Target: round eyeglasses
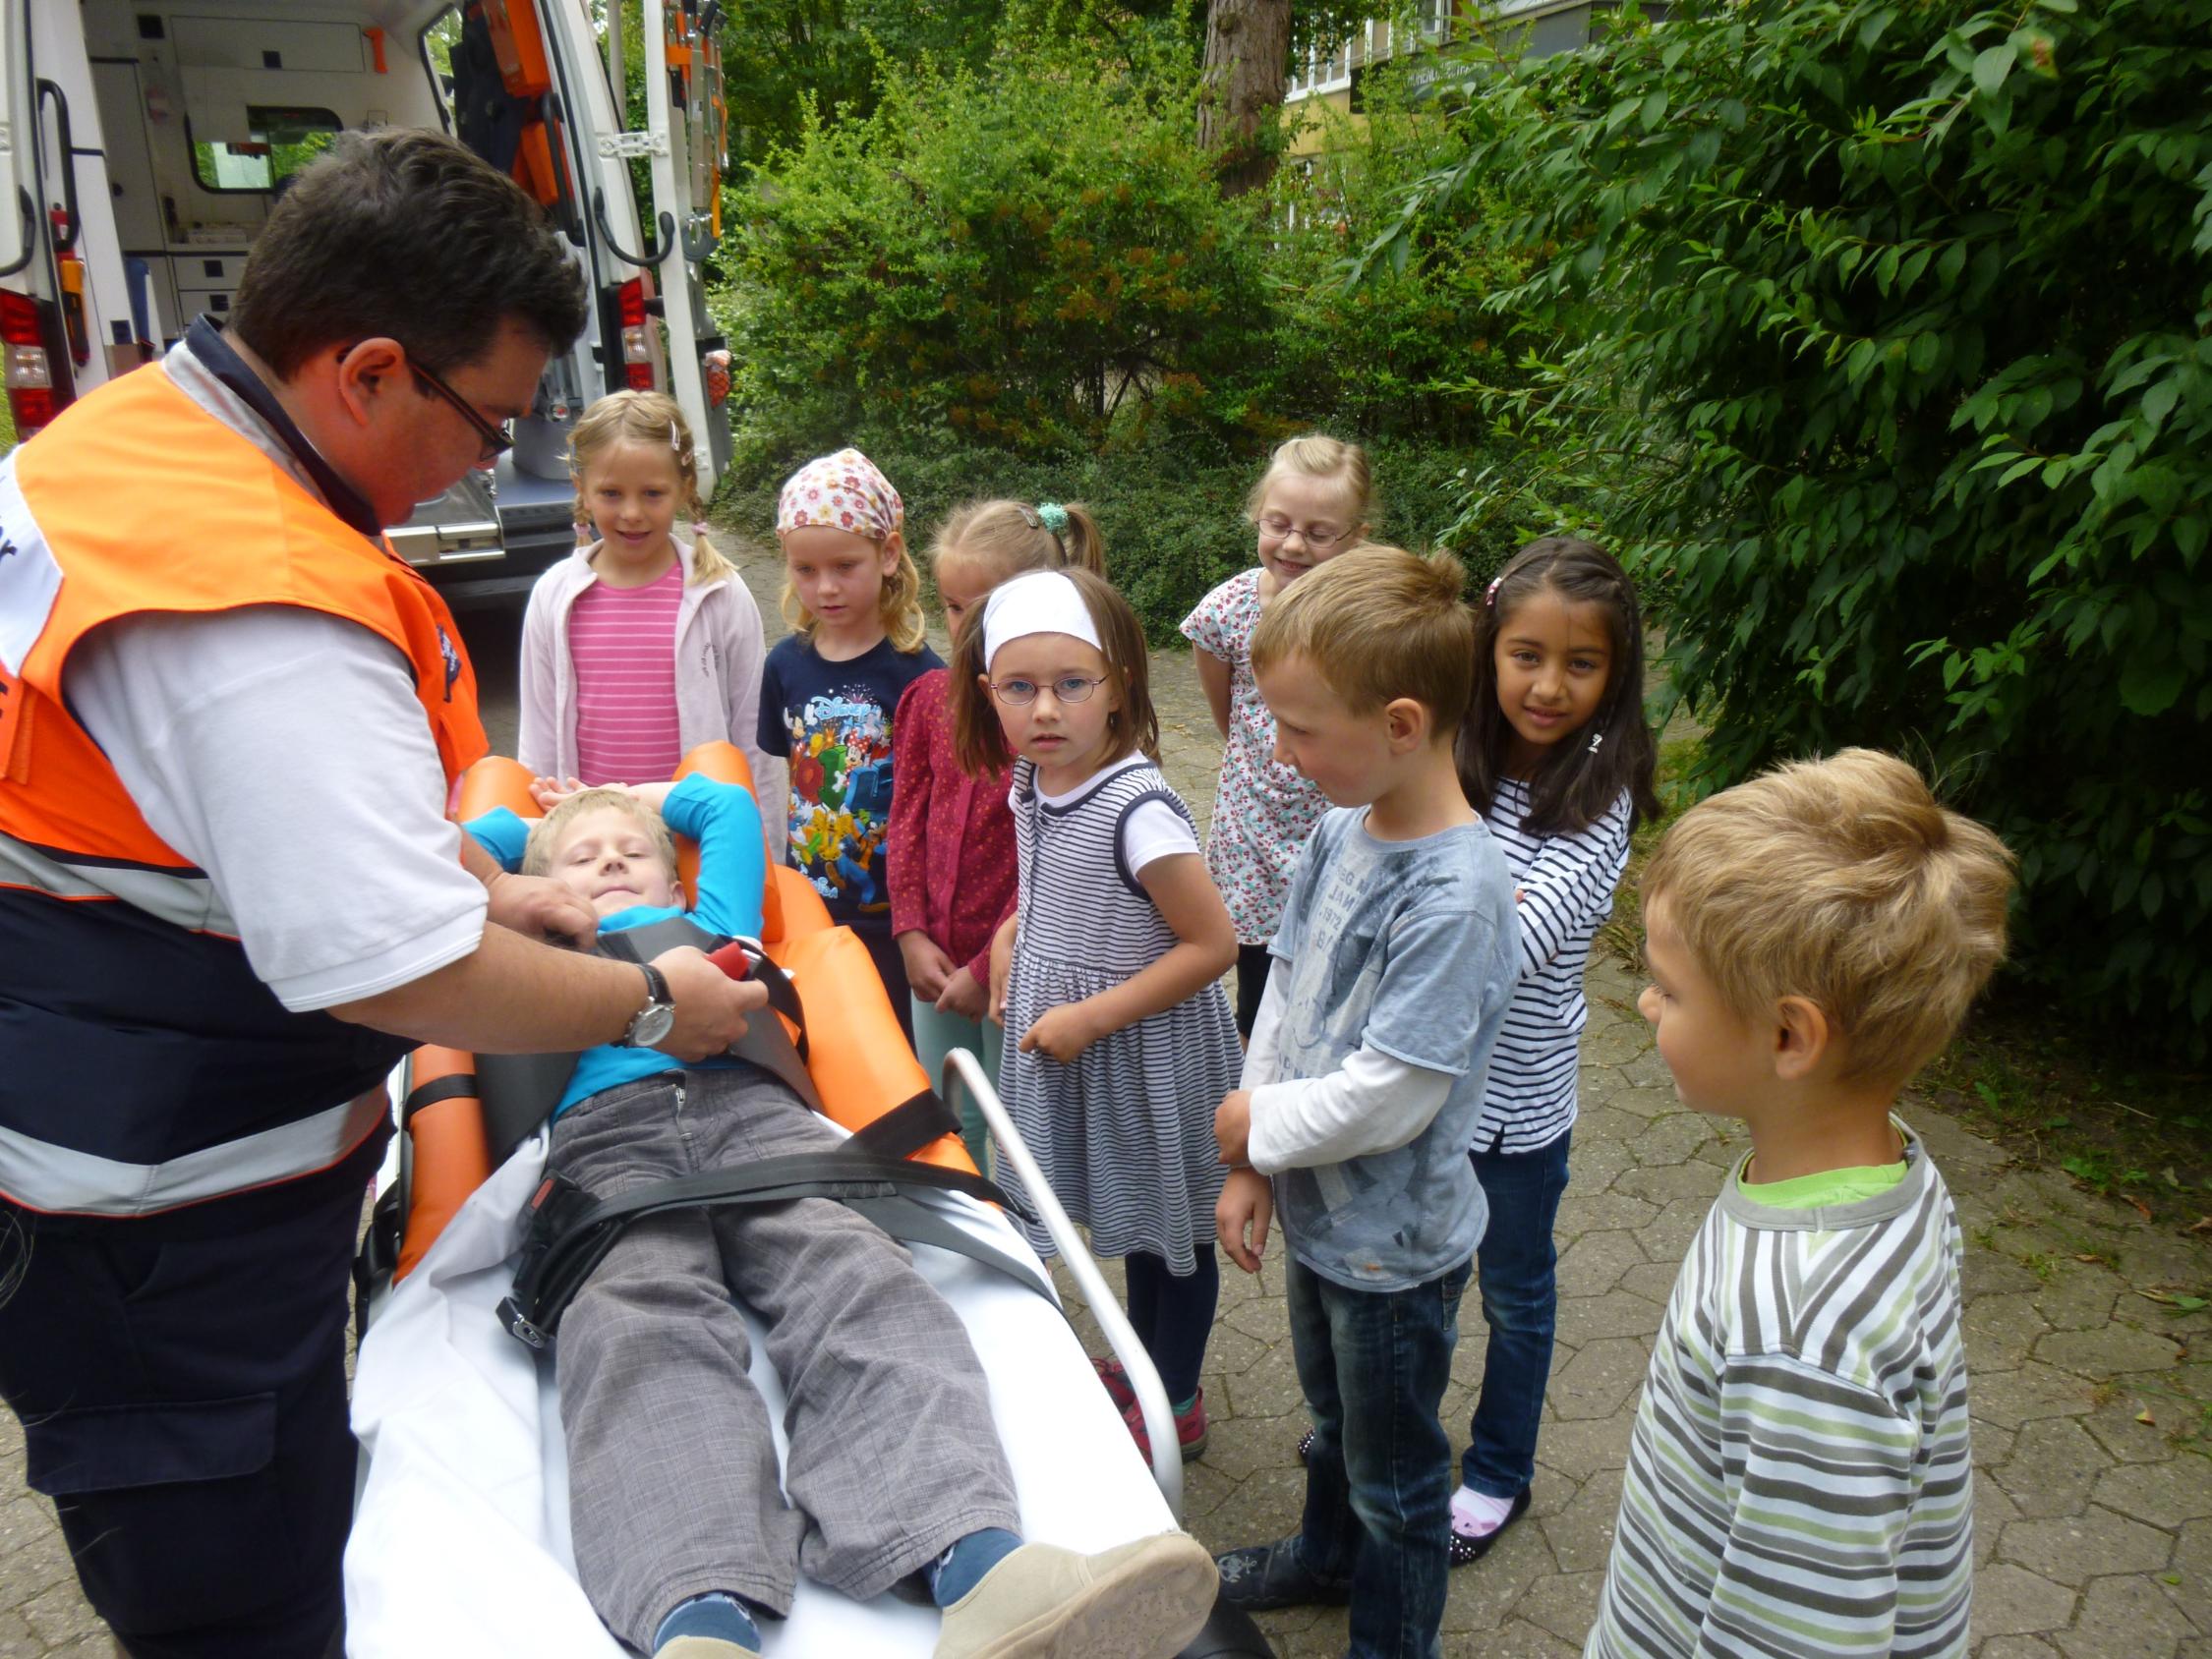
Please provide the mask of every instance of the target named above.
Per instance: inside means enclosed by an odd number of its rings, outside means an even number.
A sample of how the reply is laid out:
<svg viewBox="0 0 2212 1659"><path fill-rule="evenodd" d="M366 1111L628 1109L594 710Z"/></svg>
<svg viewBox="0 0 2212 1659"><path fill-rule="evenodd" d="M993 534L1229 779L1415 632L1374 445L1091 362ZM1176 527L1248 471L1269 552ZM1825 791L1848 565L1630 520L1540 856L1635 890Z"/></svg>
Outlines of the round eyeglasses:
<svg viewBox="0 0 2212 1659"><path fill-rule="evenodd" d="M1267 514L1258 519L1259 528L1269 537L1279 540L1286 539L1294 533L1300 535L1310 548L1317 551L1326 549L1349 539L1353 532L1299 525L1281 514Z"/></svg>
<svg viewBox="0 0 2212 1659"><path fill-rule="evenodd" d="M1049 682L1049 688L1057 702L1072 704L1087 701L1105 678L1066 675ZM1042 687L1036 682L1023 678L1010 678L992 683L993 694L1003 703L1012 707L1024 707L1033 703Z"/></svg>

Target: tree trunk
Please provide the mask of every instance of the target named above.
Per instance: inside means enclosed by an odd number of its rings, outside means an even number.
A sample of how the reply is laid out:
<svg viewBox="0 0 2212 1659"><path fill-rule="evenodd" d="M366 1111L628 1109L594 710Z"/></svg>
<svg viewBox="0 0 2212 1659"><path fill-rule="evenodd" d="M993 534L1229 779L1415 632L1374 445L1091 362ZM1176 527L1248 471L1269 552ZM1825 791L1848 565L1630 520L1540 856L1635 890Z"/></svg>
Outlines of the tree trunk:
<svg viewBox="0 0 2212 1659"><path fill-rule="evenodd" d="M1235 195L1265 186L1275 169L1275 152L1267 142L1284 100L1291 19L1289 0L1209 0L1198 120L1199 146L1219 151L1216 167L1225 192Z"/></svg>

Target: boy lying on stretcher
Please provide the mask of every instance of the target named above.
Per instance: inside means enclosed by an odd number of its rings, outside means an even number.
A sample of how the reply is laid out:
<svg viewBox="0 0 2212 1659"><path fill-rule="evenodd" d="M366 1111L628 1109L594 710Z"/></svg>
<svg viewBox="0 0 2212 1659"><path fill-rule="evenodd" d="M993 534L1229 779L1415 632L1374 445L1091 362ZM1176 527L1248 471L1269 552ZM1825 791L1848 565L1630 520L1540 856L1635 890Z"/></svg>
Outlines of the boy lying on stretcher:
<svg viewBox="0 0 2212 1659"><path fill-rule="evenodd" d="M1061 1655L1172 1656L1199 1630L1213 1602L1217 1576L1206 1550L1184 1532L1166 1532L1090 1556L1021 1539L1013 1480L994 1426L984 1375L959 1319L915 1270L905 1249L843 1204L819 1197L762 1206L657 1214L632 1224L579 1291L561 1323L556 1375L570 1468L570 1507L578 1579L596 1611L619 1639L660 1659L722 1659L760 1651L759 1619L788 1614L798 1573L863 1601L917 1573L943 1613L939 1659ZM677 783L583 790L560 799L534 829L500 809L466 827L505 866L553 878L595 907L603 935L681 915L669 827L700 845L694 921L718 935L759 937L766 853L754 800L745 789L696 776ZM843 1138L783 1082L740 1058L692 1065L628 1040L583 1053L554 1112L549 1166L597 1197L753 1159L837 1148ZM732 1291L767 1323L768 1356L787 1389L785 1503L765 1403L748 1380L749 1342ZM629 1038L654 1040L664 990L657 984Z"/></svg>

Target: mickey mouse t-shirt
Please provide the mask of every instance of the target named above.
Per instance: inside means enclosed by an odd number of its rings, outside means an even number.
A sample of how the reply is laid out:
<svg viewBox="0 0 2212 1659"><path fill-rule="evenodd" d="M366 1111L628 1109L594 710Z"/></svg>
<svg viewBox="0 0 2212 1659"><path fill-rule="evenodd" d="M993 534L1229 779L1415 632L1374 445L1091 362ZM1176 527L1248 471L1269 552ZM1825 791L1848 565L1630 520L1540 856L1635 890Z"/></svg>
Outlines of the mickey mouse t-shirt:
<svg viewBox="0 0 2212 1659"><path fill-rule="evenodd" d="M887 638L856 658L829 661L802 636L792 635L775 645L764 666L758 737L762 753L786 755L789 763L788 824L789 860L820 891L833 917L842 923L888 930L890 911L886 849L891 818L894 714L907 685L944 662L927 645L902 654Z"/></svg>

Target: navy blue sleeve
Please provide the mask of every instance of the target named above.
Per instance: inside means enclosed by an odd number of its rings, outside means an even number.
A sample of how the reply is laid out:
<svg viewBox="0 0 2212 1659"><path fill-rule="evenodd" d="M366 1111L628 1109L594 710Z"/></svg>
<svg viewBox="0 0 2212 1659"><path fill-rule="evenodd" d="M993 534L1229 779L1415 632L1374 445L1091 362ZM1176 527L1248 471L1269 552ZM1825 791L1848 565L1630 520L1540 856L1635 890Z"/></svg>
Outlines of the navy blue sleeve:
<svg viewBox="0 0 2212 1659"><path fill-rule="evenodd" d="M787 760L792 749L786 724L781 660L786 654L782 643L768 655L764 663L758 708L756 739L760 752L768 757Z"/></svg>

